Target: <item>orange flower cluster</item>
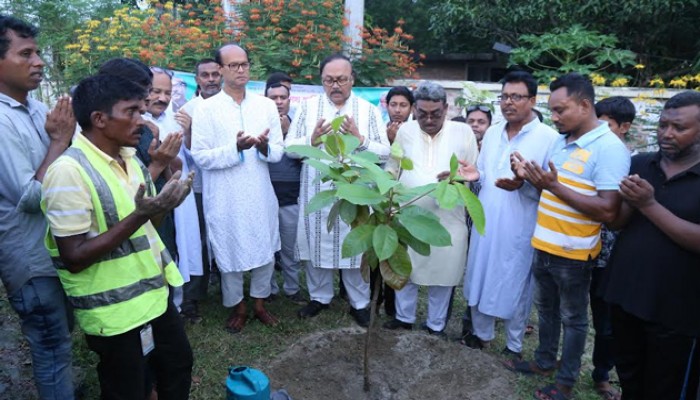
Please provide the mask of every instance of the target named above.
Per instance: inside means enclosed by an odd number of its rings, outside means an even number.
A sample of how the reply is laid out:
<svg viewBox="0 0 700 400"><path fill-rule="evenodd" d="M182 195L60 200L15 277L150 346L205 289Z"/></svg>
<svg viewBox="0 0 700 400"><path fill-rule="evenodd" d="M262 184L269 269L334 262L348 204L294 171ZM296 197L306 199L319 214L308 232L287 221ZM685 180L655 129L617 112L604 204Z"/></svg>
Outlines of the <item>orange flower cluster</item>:
<svg viewBox="0 0 700 400"><path fill-rule="evenodd" d="M212 56L215 49L227 42L238 42L250 52L253 78L264 80L271 71L286 71L299 83L311 83L318 74L319 63L326 56L341 51L350 40L342 33L347 24L342 0L252 0L246 3L238 3L236 15L226 15L221 0L190 2L183 5L153 0L152 7L144 11L128 7L117 10L111 18L87 21L82 28L75 31L73 44L66 46L66 80L73 82L93 73L105 60L121 56L138 58L148 65L156 65L179 70L190 71L199 59ZM351 55L358 61L354 67L358 77L358 84L370 86L385 84L390 78L413 77L421 59L405 43L413 38L403 30L403 21L399 20L398 25L391 34L381 28L363 28L363 48Z"/></svg>

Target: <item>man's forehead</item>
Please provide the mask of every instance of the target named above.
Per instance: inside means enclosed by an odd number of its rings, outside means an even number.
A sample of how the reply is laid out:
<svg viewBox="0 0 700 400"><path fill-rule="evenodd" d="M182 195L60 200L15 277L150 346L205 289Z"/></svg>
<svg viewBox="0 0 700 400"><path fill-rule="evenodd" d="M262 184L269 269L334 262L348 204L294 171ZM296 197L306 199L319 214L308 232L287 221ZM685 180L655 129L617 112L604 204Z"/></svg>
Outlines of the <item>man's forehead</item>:
<svg viewBox="0 0 700 400"><path fill-rule="evenodd" d="M444 102L437 100L439 101L423 100L417 100L415 104L418 109L431 111L443 108L443 107L447 105L442 103Z"/></svg>
<svg viewBox="0 0 700 400"><path fill-rule="evenodd" d="M669 120L683 120L700 119L700 106L696 105L689 105L683 107L664 109L660 115L660 119Z"/></svg>
<svg viewBox="0 0 700 400"><path fill-rule="evenodd" d="M352 66L347 60L343 59L336 59L329 62L325 65L323 70L322 75L326 76L347 75L352 74Z"/></svg>
<svg viewBox="0 0 700 400"><path fill-rule="evenodd" d="M289 92L287 88L283 85L281 86L276 87L267 89L267 97L280 96L288 96Z"/></svg>
<svg viewBox="0 0 700 400"><path fill-rule="evenodd" d="M523 82L508 82L506 83L505 83L502 89L502 93L518 93L523 92L526 94L528 93L528 89L525 83Z"/></svg>
<svg viewBox="0 0 700 400"><path fill-rule="evenodd" d="M232 62L247 62L248 60L247 54L241 47L233 45L225 47L221 49L221 58L225 65Z"/></svg>
<svg viewBox="0 0 700 400"><path fill-rule="evenodd" d="M29 48L32 49L37 49L38 47L37 43L35 38L29 37L23 37L17 34L14 30L8 29L5 34L5 38L9 39L9 49L21 50Z"/></svg>
<svg viewBox="0 0 700 400"><path fill-rule="evenodd" d="M216 62L206 62L208 63L203 63L201 64L197 67L198 73L207 72L217 71L221 68L220 67Z"/></svg>

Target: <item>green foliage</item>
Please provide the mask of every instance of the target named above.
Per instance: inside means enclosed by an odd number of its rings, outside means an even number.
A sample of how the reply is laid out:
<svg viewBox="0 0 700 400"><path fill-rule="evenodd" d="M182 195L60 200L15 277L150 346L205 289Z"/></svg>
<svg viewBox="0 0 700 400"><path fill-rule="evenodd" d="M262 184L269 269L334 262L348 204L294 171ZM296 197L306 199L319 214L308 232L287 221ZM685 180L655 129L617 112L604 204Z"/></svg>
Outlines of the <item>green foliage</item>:
<svg viewBox="0 0 700 400"><path fill-rule="evenodd" d="M636 56L633 52L617 48L618 41L615 36L600 33L586 29L581 25L574 25L566 29L556 29L552 32L541 35L526 34L519 38L520 46L511 52L510 63L529 67L541 82L548 82L557 76L571 72L576 72L586 75L597 73L614 68L619 70L625 67L634 65Z"/></svg>
<svg viewBox="0 0 700 400"><path fill-rule="evenodd" d="M483 233L484 219L483 210L478 200L457 176L458 162L454 154L450 163L450 175L448 179L416 188L407 188L391 174L378 166L379 159L375 154L365 151L356 151L360 141L355 137L338 133L343 117L332 122L332 132L321 137L322 148L307 146L291 146L286 150L307 158L303 161L318 170L322 181L332 181L335 189L320 192L310 200L305 212L312 213L331 205L327 225L329 231L335 228L338 218L353 228L342 243L342 257L362 256L362 275L368 279L370 270L379 267L384 281L397 290L404 286L410 276L412 265L407 251L409 247L421 255L429 255L431 246L450 246L452 242L449 232L444 228L435 214L413 203L423 197L429 195L435 198L440 207L449 209L458 206L466 206L479 231ZM394 144L391 149L391 156L400 166L412 168L412 164L398 144ZM461 193L467 191L471 196Z"/></svg>

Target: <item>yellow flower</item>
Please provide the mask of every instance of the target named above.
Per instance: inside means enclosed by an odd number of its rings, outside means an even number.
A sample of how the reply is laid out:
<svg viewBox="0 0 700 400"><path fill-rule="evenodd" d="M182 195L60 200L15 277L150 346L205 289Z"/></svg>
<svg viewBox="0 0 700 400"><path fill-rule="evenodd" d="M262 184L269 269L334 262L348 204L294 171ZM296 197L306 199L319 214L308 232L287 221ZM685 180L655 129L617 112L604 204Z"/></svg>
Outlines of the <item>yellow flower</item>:
<svg viewBox="0 0 700 400"><path fill-rule="evenodd" d="M99 51L103 51L107 50L107 47L103 45L99 45L95 48Z"/></svg>
<svg viewBox="0 0 700 400"><path fill-rule="evenodd" d="M680 88L685 88L687 83L684 79L680 78L675 78L669 82L669 84L671 87Z"/></svg>
<svg viewBox="0 0 700 400"><path fill-rule="evenodd" d="M80 45L78 44L68 44L70 45L66 45L65 48L67 50L75 50L80 48Z"/></svg>
<svg viewBox="0 0 700 400"><path fill-rule="evenodd" d="M80 48L80 52L84 52L83 53L91 51L90 50L90 46L86 44L84 45Z"/></svg>
<svg viewBox="0 0 700 400"><path fill-rule="evenodd" d="M90 20L89 22L88 20L86 24L89 29L94 29L100 26L100 21L94 20Z"/></svg>
<svg viewBox="0 0 700 400"><path fill-rule="evenodd" d="M621 77L613 80L611 84L614 87L623 87L628 85L629 81L627 78L623 78Z"/></svg>
<svg viewBox="0 0 700 400"><path fill-rule="evenodd" d="M662 87L665 85L665 81L659 78L654 78L649 82L649 86Z"/></svg>
<svg viewBox="0 0 700 400"><path fill-rule="evenodd" d="M118 51L119 49L119 47L117 46L112 46L108 49L111 51Z"/></svg>
<svg viewBox="0 0 700 400"><path fill-rule="evenodd" d="M591 73L589 77L590 77L592 84L596 86L601 86L605 85L606 81L605 77L599 74L595 73Z"/></svg>
<svg viewBox="0 0 700 400"><path fill-rule="evenodd" d="M173 3L169 1L164 4L164 9L168 10L172 10L173 8Z"/></svg>
<svg viewBox="0 0 700 400"><path fill-rule="evenodd" d="M640 63L634 66L634 68L640 70L645 68L645 65Z"/></svg>

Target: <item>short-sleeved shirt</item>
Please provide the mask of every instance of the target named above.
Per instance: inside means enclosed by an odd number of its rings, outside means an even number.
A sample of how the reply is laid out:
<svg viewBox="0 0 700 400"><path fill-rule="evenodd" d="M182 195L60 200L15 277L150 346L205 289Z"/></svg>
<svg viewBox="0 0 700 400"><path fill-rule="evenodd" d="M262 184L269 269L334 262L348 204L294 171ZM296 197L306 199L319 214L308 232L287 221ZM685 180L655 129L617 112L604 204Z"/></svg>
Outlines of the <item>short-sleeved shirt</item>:
<svg viewBox="0 0 700 400"><path fill-rule="evenodd" d="M80 173L80 166L76 160L67 156L61 156L49 167L43 183L42 193L46 206L46 214L52 234L56 237L66 237L85 234L90 238L95 237L100 234L91 194L88 184ZM99 149L80 133L74 139L87 145L110 169L119 180L129 196L134 197L139 187L144 181L140 172L134 170L131 160L135 154L135 149L124 147L120 148L120 155L126 164L126 172L117 161ZM144 225L145 232L148 238L152 252L158 264L161 265L161 252L158 246L158 234L151 222L147 221ZM155 194L155 188L151 191Z"/></svg>
<svg viewBox="0 0 700 400"><path fill-rule="evenodd" d="M51 141L44 127L48 108L30 97L25 105L0 92L0 276L8 294L11 295L21 288L27 281L35 277L56 276L56 272L45 246L46 221L40 207L41 193L41 183L35 179L36 172L46 156Z"/></svg>
<svg viewBox="0 0 700 400"><path fill-rule="evenodd" d="M628 223L619 234L608 265L604 295L607 302L621 306L624 310L644 320L660 324L676 331L696 337L700 336L700 253L683 249L641 213L635 210ZM660 165L660 153L645 153L633 157L630 173L639 175L653 186L655 200L679 218L700 225L700 163L677 175L667 179Z"/></svg>
<svg viewBox="0 0 700 400"><path fill-rule="evenodd" d="M630 159L629 151L615 134L611 132L607 124L601 123L598 127L572 142L567 143L568 136L564 135L554 142L550 150L549 158L557 170L559 182L568 188L586 196L596 196L598 191L618 190L620 182L629 171ZM548 190L542 190L538 209L537 223L532 242L533 248L564 258L584 261L596 258L600 252L601 246L600 235L601 223L570 206Z"/></svg>

